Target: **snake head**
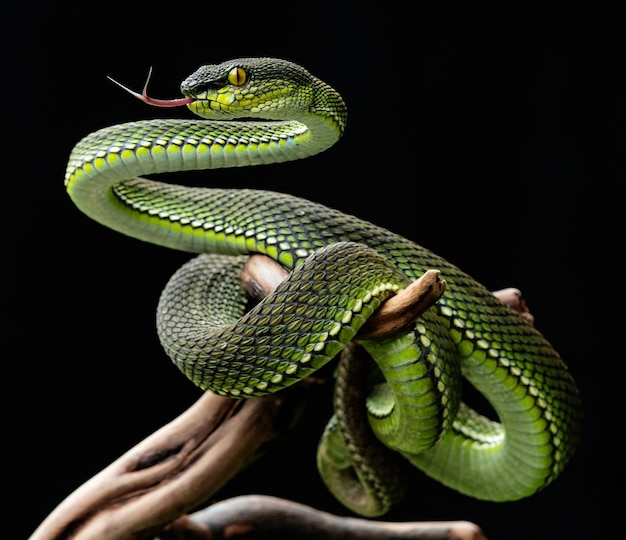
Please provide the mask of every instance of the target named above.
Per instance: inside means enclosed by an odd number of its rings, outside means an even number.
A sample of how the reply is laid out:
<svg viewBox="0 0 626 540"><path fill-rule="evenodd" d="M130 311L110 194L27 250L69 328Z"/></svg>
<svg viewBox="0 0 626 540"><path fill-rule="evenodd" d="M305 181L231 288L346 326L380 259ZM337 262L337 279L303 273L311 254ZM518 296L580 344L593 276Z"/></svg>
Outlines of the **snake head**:
<svg viewBox="0 0 626 540"><path fill-rule="evenodd" d="M314 77L301 67L288 61L274 58L240 58L221 63L201 66L181 83L181 91L185 97L192 100L188 105L189 109L203 118L217 118L221 116L227 116L231 118L260 118L281 120L292 117L295 111L305 112L310 109L314 96Z"/></svg>
<svg viewBox="0 0 626 540"><path fill-rule="evenodd" d="M152 70L150 70L142 92L138 93L109 77L110 80L135 97L150 105L160 107L176 107L185 105L195 114L206 119L235 119L292 120L296 117L307 117L307 122L322 122L333 126L341 137L346 126L346 107L340 95L324 82L312 75L302 67L286 60L266 57L253 58L241 58L220 63L201 66L181 83L181 91L184 97L172 99L160 99L149 97L147 89Z"/></svg>

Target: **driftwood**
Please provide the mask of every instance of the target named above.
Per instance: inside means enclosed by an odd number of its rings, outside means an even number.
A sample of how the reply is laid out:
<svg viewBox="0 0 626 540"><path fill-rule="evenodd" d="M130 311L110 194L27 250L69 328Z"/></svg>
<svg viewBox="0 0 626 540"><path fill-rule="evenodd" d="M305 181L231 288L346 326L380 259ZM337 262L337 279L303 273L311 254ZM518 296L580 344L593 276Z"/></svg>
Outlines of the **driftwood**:
<svg viewBox="0 0 626 540"><path fill-rule="evenodd" d="M405 540L410 539L433 540L486 540L477 525L467 521L403 523L376 521L347 517L341 517L287 500L268 496L248 495L229 499L213 505L203 510L181 518L167 527L160 536L160 540L243 540L267 538L274 540L316 540L338 538L354 540Z"/></svg>
<svg viewBox="0 0 626 540"><path fill-rule="evenodd" d="M313 377L277 394L243 400L235 400L207 392L183 414L138 444L76 490L57 506L32 534L29 540L89 540L185 539L196 540L281 538L318 539L342 538L363 539L486 540L480 527L467 521L394 523L336 516L286 500L263 496L238 497L214 504L199 512L188 514L205 503L232 478L260 456L267 445L293 426L315 388L325 380ZM387 335L412 322L439 298L445 287L437 271L431 270L400 293L386 301L369 320L359 335L370 337ZM260 298L272 290L284 277L284 270L264 256L252 256L242 275L242 283L249 293ZM521 295L515 288L495 293L532 322Z"/></svg>

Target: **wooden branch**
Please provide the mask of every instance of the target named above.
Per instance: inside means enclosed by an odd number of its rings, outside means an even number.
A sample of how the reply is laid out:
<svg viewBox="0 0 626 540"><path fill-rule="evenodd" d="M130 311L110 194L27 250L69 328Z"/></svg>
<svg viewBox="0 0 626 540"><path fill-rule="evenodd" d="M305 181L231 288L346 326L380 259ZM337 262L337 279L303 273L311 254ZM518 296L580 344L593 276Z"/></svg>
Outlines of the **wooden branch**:
<svg viewBox="0 0 626 540"><path fill-rule="evenodd" d="M248 495L229 499L215 504L203 510L181 518L169 525L160 535L160 540L280 540L284 539L313 540L345 539L360 540L486 540L480 528L469 521L433 522L389 522L337 516L305 505L270 496Z"/></svg>
<svg viewBox="0 0 626 540"><path fill-rule="evenodd" d="M528 308L520 290L516 288L508 288L495 291L492 293L504 303L519 313L523 320L528 324L532 326L534 323L534 318Z"/></svg>
<svg viewBox="0 0 626 540"><path fill-rule="evenodd" d="M383 337L391 334L407 326L417 320L422 313L436 302L445 290L446 282L440 279L440 272L436 270L427 270L421 277L413 282L406 288L384 302L360 329L357 335L357 339L367 339ZM251 255L241 273L241 281L244 288L252 297L260 300L275 290L278 285L288 274L286 270L272 259L263 255Z"/></svg>
<svg viewBox="0 0 626 540"><path fill-rule="evenodd" d="M344 538L348 532L351 538L407 538L477 540L484 538L476 526L465 522L437 524L395 524L337 517L278 499L266 498L232 500L227 506L214 505L202 513L181 517L207 501L236 474L260 456L266 443L281 435L295 423L319 380L310 377L294 387L269 396L244 400L234 400L207 392L184 413L127 452L67 497L37 528L29 540L135 540L152 538L166 528L171 539L182 530L185 538L196 538L187 534L205 534L197 538L260 538L254 531L274 531L301 538ZM386 335L410 323L439 298L445 286L437 271L430 271L413 284L385 302L372 317L373 321L362 333L369 337ZM261 296L273 290L286 274L267 257L255 256L242 274L242 281L248 290ZM216 533L211 527L213 518L218 523L229 523L228 527ZM286 516L284 522L273 518L267 516Z"/></svg>
<svg viewBox="0 0 626 540"><path fill-rule="evenodd" d="M168 523L207 500L237 473L259 457L261 446L272 440L291 427L299 415L310 394L299 385L298 392L285 391L274 395L240 401L207 392L183 414L137 445L80 487L67 498L45 519L32 536L30 540L77 539L95 539L102 540L150 538L149 532L159 530Z"/></svg>
<svg viewBox="0 0 626 540"><path fill-rule="evenodd" d="M445 281L440 279L440 274L438 270L431 269L426 271L422 277L411 284L403 291L387 300L370 318L361 329L358 335L360 339L381 337L392 333L416 320L419 316L443 294L446 285ZM274 291L280 282L285 279L288 273L280 264L266 256L254 254L250 256L241 274L241 283L250 296L259 300ZM504 303L519 313L522 318L529 324L533 324L534 319L527 306L520 290L516 288L506 288L491 292Z"/></svg>

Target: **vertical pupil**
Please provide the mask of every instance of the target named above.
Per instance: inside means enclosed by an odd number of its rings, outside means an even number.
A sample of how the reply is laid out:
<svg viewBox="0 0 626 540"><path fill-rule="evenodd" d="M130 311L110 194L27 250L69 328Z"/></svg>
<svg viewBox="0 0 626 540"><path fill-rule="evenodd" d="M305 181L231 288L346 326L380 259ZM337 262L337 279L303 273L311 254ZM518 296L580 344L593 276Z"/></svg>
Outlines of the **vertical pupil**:
<svg viewBox="0 0 626 540"><path fill-rule="evenodd" d="M229 74L229 82L234 85L239 86L245 83L246 75L244 70L240 67L236 67L231 70Z"/></svg>

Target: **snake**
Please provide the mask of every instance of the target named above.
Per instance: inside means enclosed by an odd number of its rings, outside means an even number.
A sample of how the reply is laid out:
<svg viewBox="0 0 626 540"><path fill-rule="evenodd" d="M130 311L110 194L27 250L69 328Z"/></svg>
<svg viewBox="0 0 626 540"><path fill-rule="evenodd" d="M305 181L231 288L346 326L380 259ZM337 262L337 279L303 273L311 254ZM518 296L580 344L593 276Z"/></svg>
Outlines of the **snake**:
<svg viewBox="0 0 626 540"><path fill-rule="evenodd" d="M195 115L190 118L158 118L111 125L88 133L71 149L63 185L76 207L90 218L119 233L171 249L197 254L171 277L160 296L157 309L157 333L162 346L175 365L199 388L235 399L246 399L283 391L329 364L337 361L334 412L319 442L317 466L326 486L347 508L366 516L384 515L401 497L397 485L403 469L385 465L388 454L468 497L495 502L516 501L542 490L560 476L580 444L583 413L580 394L567 364L542 334L477 280L415 241L340 210L291 194L259 189L173 184L169 173L262 165L267 167L312 156L327 150L341 139L347 128L347 104L335 89L298 64L278 58L250 57L203 65L180 83L181 98L157 99L138 93L116 83L146 103L159 107L185 107ZM358 331L385 300L400 292L430 269L437 269L446 285L439 300L410 325L385 338L358 339ZM289 276L271 293L252 306L237 277L250 254L263 254L285 267ZM481 412L462 399L466 383L485 397L493 411ZM405 135L400 132L383 134L375 146L392 150Z"/></svg>

